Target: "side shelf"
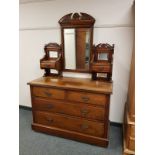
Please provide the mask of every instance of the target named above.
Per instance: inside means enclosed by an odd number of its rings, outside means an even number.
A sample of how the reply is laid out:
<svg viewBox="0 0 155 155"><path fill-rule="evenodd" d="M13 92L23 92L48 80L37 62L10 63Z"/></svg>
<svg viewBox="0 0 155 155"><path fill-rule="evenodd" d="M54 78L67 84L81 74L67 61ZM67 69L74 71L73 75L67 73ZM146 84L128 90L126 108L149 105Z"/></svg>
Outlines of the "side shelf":
<svg viewBox="0 0 155 155"><path fill-rule="evenodd" d="M62 66L62 55L61 46L56 43L50 43L46 45L45 44L44 51L45 49L45 54L43 58L40 61L40 67L41 69L45 69L45 73L44 76L56 75L60 75L61 74ZM50 69L54 69L58 71L58 74L52 74L50 71ZM51 55L50 57L50 52L51 54L52 52L56 55L52 57Z"/></svg>
<svg viewBox="0 0 155 155"><path fill-rule="evenodd" d="M92 79L94 80L101 79L109 81L111 80L112 72L113 52L114 54L114 45L110 46L112 45L106 44L101 43L96 46L93 46L93 51L92 58L90 62L90 70L92 74ZM98 73L103 73L103 76L101 77L98 76Z"/></svg>

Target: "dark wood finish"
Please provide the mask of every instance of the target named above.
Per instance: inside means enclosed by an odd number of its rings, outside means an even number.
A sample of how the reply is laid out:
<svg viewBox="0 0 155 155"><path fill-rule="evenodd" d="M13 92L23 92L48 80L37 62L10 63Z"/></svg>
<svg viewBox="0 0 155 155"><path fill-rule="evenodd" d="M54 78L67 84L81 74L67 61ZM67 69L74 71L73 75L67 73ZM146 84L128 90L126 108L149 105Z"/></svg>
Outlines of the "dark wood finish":
<svg viewBox="0 0 155 155"><path fill-rule="evenodd" d="M62 76L62 71L71 72L75 72L92 73L92 79L95 80L100 80L111 81L112 73L112 64L114 48L114 45L112 45L101 43L96 46L94 45L93 47L93 29L95 21L95 20L92 16L85 13L71 13L62 17L59 21L59 23L61 27L61 46L56 43L50 43L46 45L45 46L45 55L40 61L40 68L45 70L45 72L44 76ZM64 33L64 29L68 29L66 28L75 28L76 32L77 32L76 37L76 57L77 63L76 65L77 69L66 69L65 66L65 62ZM85 34L83 30L89 30L90 32L90 57L87 64L83 63L85 62L85 53L84 48L85 50L85 44L83 44L85 36ZM102 61L98 60L98 54L101 53L107 53L108 55L108 61ZM59 58L50 58L49 56L49 52L51 51L57 51L59 56L57 57ZM106 73L104 78L98 76L98 73ZM56 69L58 72L58 74L51 73L51 69Z"/></svg>
<svg viewBox="0 0 155 155"><path fill-rule="evenodd" d="M100 94L90 93L84 92L80 92L68 91L67 96L67 100L72 101L87 103L99 105L104 106L108 104L109 102L109 95Z"/></svg>
<svg viewBox="0 0 155 155"><path fill-rule="evenodd" d="M47 134L50 134L66 138L72 139L78 141L87 143L100 146L107 147L109 142L107 138L102 138L86 134L73 131L69 130L67 130L59 128L46 126L39 124L33 123L32 125L32 129L39 132L43 132Z"/></svg>
<svg viewBox="0 0 155 155"><path fill-rule="evenodd" d="M33 98L33 106L34 110L41 111L51 112L64 114L69 115L91 119L95 120L102 121L106 120L108 117L106 115L106 106L104 107L93 106L88 104L85 104L77 102L72 102L56 100L52 99L52 100L42 98L34 97Z"/></svg>
<svg viewBox="0 0 155 155"><path fill-rule="evenodd" d="M45 69L45 73L44 76L46 76L55 75L50 72L50 69L54 69L58 70L58 75L61 75L62 65L62 55L61 46L56 43L50 43L46 45L45 45L44 49L45 53L44 57L41 59L40 60L40 67L41 69ZM50 56L50 52L53 52L51 51L56 52L58 53L58 57L56 58L51 58Z"/></svg>
<svg viewBox="0 0 155 155"><path fill-rule="evenodd" d="M64 29L67 28L75 28L77 31L81 29L81 30L85 28L89 28L90 34L90 58L92 54L93 37L93 28L95 21L95 20L92 16L85 13L81 13L81 11L79 15L79 13L71 13L64 16L59 20L59 23L61 27L61 35L62 49L63 65L63 71L79 72L83 72L88 73L90 72L89 65L87 68L83 69L79 68L74 70L72 69L66 69L65 66L65 59L64 36ZM80 51L78 50L82 45L80 44L81 40L78 44L76 41L77 46L76 44L76 48L77 50L75 51ZM84 55L84 53L79 52L78 57L82 57L79 59L83 59L85 58L81 58L83 57L79 55L82 54Z"/></svg>
<svg viewBox="0 0 155 155"><path fill-rule="evenodd" d="M83 27L83 28L86 27L88 28L94 25L95 21L95 20L91 15L84 13L80 12L80 14L78 13L71 13L64 16L59 20L59 25L60 23L61 27L65 28L69 28L76 27L74 28Z"/></svg>
<svg viewBox="0 0 155 155"><path fill-rule="evenodd" d="M112 64L108 63L101 63L103 64L98 63L94 63L91 68L93 72L104 73L112 73Z"/></svg>
<svg viewBox="0 0 155 155"><path fill-rule="evenodd" d="M110 82L98 81L94 81L90 79L84 78L80 78L62 77L42 77L28 83L29 85L34 86L39 86L43 87L56 88L68 90L73 90L78 91L76 90L83 92L88 92L104 94L111 94L112 92L112 83Z"/></svg>
<svg viewBox="0 0 155 155"><path fill-rule="evenodd" d="M31 87L32 106L33 118L33 122L32 126L34 130L43 132L47 133L51 133L62 136L62 137L66 137L77 140L81 140L81 141L106 147L108 145L109 111L110 94L112 93L112 83L103 82L99 81L93 81L89 79L71 78L55 77L43 77L33 81L29 83ZM91 138L92 142L88 142ZM74 138L79 136L80 134L79 138ZM71 137L74 135L76 137Z"/></svg>
<svg viewBox="0 0 155 155"><path fill-rule="evenodd" d="M93 17L85 13L71 13L66 15L59 20L59 23L61 27L61 46L56 43L50 43L46 45L44 49L45 53L44 57L40 61L40 68L45 70L44 77L35 80L28 83L30 85L32 106L33 121L32 126L33 130L50 134L80 141L101 146L107 147L108 145L109 118L110 96L112 92L112 82L111 78L112 74L112 57L114 49L114 46L110 46L109 44L100 44L93 47L93 28L95 21ZM65 28L73 28L77 31L76 42L76 49L77 69L73 70L65 69L64 32ZM92 79L70 78L62 77L62 71L77 72L87 72L92 74ZM85 48L83 42L86 37L85 30L89 30L90 34L90 57L88 61L87 66L84 67L85 57ZM102 61L98 60L98 53L108 53L108 61ZM58 58L50 57L50 56L50 50L58 53ZM97 76L98 73L104 73L108 76L104 79ZM54 69L58 71L58 74L51 73L51 69ZM130 143L130 147L133 147L133 142L131 137ZM133 128L131 128L132 136L133 134Z"/></svg>
<svg viewBox="0 0 155 155"><path fill-rule="evenodd" d="M64 99L65 97L65 92L62 90L55 89L51 88L37 87L33 87L32 90L32 95L34 96L43 97L55 99Z"/></svg>
<svg viewBox="0 0 155 155"><path fill-rule="evenodd" d="M112 76L112 67L113 57L114 49L114 45L104 44L101 43L96 46L94 44L93 48L93 52L90 64L90 69L92 73L92 79L94 80L99 79L106 80L110 81ZM99 60L98 58L99 54L103 54L101 53L107 54L107 58L109 59L106 60ZM99 78L97 77L97 73L106 73L106 76L103 78Z"/></svg>
<svg viewBox="0 0 155 155"><path fill-rule="evenodd" d="M72 117L65 115L53 113L37 112L39 111L35 112L35 122L43 125L56 127L68 130L74 131L91 135L99 137L104 136L104 123L97 122L93 121L91 121L81 118L77 118L72 116Z"/></svg>
<svg viewBox="0 0 155 155"><path fill-rule="evenodd" d="M59 23L61 27L61 46L56 43L50 43L45 46L45 56L40 61L40 65L41 69L45 69L45 73L44 76L62 76L62 71L73 72L77 72L92 73L92 79L94 80L98 79L99 80L111 81L112 73L112 62L113 58L114 46L115 45L111 46L108 44L101 43L96 46L93 46L93 28L95 21L95 20L92 16L85 13L71 13L62 17L59 21ZM75 28L76 32L76 63L76 69L66 69L65 66L65 62L64 33L64 29L66 28ZM90 59L89 59L87 64L85 64L85 44L83 44L86 35L85 34L83 30L87 30L85 29L89 29L90 33ZM107 53L108 55L108 61L102 61L98 60L98 54L101 53ZM59 53L59 57L57 59L55 58L50 58L49 55L49 51L56 51ZM58 72L58 74L54 74L50 72L50 69L56 69ZM98 77L98 73L106 73L104 78L100 77Z"/></svg>

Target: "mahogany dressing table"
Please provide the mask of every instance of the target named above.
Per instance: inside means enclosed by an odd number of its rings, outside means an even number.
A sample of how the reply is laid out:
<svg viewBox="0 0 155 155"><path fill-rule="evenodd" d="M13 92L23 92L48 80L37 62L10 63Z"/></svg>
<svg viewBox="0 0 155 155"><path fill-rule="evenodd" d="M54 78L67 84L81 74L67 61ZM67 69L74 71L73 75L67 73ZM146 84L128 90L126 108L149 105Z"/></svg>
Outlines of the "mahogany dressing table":
<svg viewBox="0 0 155 155"><path fill-rule="evenodd" d="M61 34L62 44L60 45L56 43L50 43L44 46L45 53L44 57L40 61L40 68L45 70L44 76L28 83L30 85L33 117L32 129L36 131L58 136L83 142L106 147L108 146L109 117L110 97L112 90L112 62L114 49L114 45L112 45L101 43L97 45L93 45L93 28L95 21L93 17L85 13L72 13L66 15L59 20L59 23L61 27ZM82 78L64 77L63 72L90 73L92 78ZM53 69L57 71L53 74Z"/></svg>

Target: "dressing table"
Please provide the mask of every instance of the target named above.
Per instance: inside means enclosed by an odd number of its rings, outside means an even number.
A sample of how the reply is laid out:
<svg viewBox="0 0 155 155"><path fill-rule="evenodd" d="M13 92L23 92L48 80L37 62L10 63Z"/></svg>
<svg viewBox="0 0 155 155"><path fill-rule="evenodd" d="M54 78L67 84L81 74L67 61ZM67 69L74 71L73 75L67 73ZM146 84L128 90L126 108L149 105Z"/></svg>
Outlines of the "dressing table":
<svg viewBox="0 0 155 155"><path fill-rule="evenodd" d="M85 13L71 13L62 17L59 21L61 28L61 45L54 43L50 43L44 46L45 55L40 61L40 68L45 70L44 76L28 83L30 85L33 117L32 129L36 131L58 136L104 147L108 146L109 117L110 97L112 90L112 62L114 49L114 45L105 44L101 43L97 45L93 45L93 28L95 21L93 17ZM91 78L82 78L64 77L62 72L90 73ZM53 74L53 68L55 71Z"/></svg>

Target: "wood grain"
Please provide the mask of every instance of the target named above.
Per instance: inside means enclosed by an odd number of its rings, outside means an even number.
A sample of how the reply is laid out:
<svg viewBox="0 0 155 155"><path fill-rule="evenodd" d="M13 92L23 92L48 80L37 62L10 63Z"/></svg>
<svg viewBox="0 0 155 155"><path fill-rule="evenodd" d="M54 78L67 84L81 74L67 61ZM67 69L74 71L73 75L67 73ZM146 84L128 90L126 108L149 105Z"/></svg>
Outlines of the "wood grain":
<svg viewBox="0 0 155 155"><path fill-rule="evenodd" d="M51 88L37 87L33 87L32 90L32 95L35 96L44 97L56 99L64 99L65 97L65 91Z"/></svg>
<svg viewBox="0 0 155 155"><path fill-rule="evenodd" d="M109 95L99 94L92 93L82 92L68 91L67 96L67 100L72 101L87 103L99 105L105 105L109 103Z"/></svg>
<svg viewBox="0 0 155 155"><path fill-rule="evenodd" d="M123 127L124 125L124 144L123 153L127 155L134 155L135 153L135 51L133 51L131 64L130 75L129 85L128 92L127 102L125 107L124 120Z"/></svg>
<svg viewBox="0 0 155 155"><path fill-rule="evenodd" d="M42 124L48 126L52 126L68 130L79 132L91 135L100 137L104 137L104 123L95 122L93 121L89 121L85 119L81 119L73 117L70 117L66 115L63 115L51 113L50 114L45 112L36 111L35 114L35 122L39 124Z"/></svg>
<svg viewBox="0 0 155 155"><path fill-rule="evenodd" d="M100 81L96 80L96 81L89 79L85 78L79 78L61 77L42 77L28 83L29 85L34 86L38 86L49 87L62 89L69 90L77 90L81 91L94 92L107 94L111 94L112 92L112 82L108 82Z"/></svg>
<svg viewBox="0 0 155 155"><path fill-rule="evenodd" d="M76 132L75 136L81 133L85 134L80 138L76 138L74 139L83 141L87 142L90 139L95 142L89 142L97 145L106 146L108 145L108 139L109 118L109 114L110 96L112 89L112 83L109 82L93 81L90 79L86 79L61 77L42 77L29 83L31 90L32 107L33 119L33 123L38 125L32 128L43 132L49 133L53 133L53 128L59 129L57 132L54 129L54 133L59 133L60 130L65 130L65 132L60 132L65 136L70 137L69 132ZM98 137L102 139L100 140L94 137ZM88 136L94 136L91 138Z"/></svg>
<svg viewBox="0 0 155 155"><path fill-rule="evenodd" d="M96 53L93 52L93 28L95 21L93 17L85 13L71 13L66 15L59 20L59 23L61 27L61 44L53 43L46 44L44 48L45 55L40 61L40 67L45 70L44 77L39 78L28 83L30 85L32 106L33 121L32 126L33 130L63 137L101 146L108 147L109 118L110 96L112 93L112 82L111 78L112 74L112 57L114 46L110 46L109 44L98 44L96 47ZM65 69L65 65L64 36L64 28L73 28L78 31L77 40L77 68L79 69L73 70ZM84 40L86 34L81 32L81 30L89 30L90 34L90 43L89 47L90 51L90 58L87 58L87 67L84 67L85 56L84 46L86 45L81 46ZM63 77L63 71L76 72L86 72L92 74L93 79L75 78ZM106 61L103 69L103 61L96 62L95 59L92 62L92 71L90 68L90 59L95 55L102 52L103 49L108 55L108 61ZM96 78L97 71L102 72L108 72L106 81L100 78ZM58 55L58 58L50 57L49 53L52 51L56 51ZM58 74L51 73L51 69L56 69L58 72Z"/></svg>
<svg viewBox="0 0 155 155"><path fill-rule="evenodd" d="M73 131L62 129L54 127L45 126L40 124L34 123L32 123L32 129L39 132L42 132L58 136L66 138L71 139L78 141L87 143L100 146L105 147L107 147L109 142L107 138L96 137L91 135L88 135L86 134Z"/></svg>
<svg viewBox="0 0 155 155"><path fill-rule="evenodd" d="M90 105L77 102L69 102L58 100L51 99L53 100L46 99L35 97L32 98L33 105L33 109L39 111L53 112L56 113L64 114L72 116L76 116L89 119L101 121L107 120L106 109L107 108L106 106L104 107L92 106Z"/></svg>

